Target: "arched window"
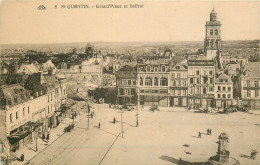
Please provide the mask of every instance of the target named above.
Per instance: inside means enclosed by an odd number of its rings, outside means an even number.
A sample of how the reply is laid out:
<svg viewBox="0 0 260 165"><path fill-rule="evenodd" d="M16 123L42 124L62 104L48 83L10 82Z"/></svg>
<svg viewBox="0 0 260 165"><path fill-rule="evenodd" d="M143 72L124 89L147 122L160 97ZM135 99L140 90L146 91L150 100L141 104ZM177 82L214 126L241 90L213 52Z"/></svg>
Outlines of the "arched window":
<svg viewBox="0 0 260 165"><path fill-rule="evenodd" d="M154 67L154 72L158 72L158 67Z"/></svg>
<svg viewBox="0 0 260 165"><path fill-rule="evenodd" d="M168 82L167 78L164 78L164 77L160 79L160 86L168 86Z"/></svg>
<svg viewBox="0 0 260 165"><path fill-rule="evenodd" d="M166 67L164 65L161 67L161 71L164 72L166 71Z"/></svg>
<svg viewBox="0 0 260 165"><path fill-rule="evenodd" d="M148 72L151 72L151 67L148 65L146 68L147 73Z"/></svg>
<svg viewBox="0 0 260 165"><path fill-rule="evenodd" d="M140 86L143 86L143 78L141 76L140 81Z"/></svg>
<svg viewBox="0 0 260 165"><path fill-rule="evenodd" d="M215 29L215 35L218 35L218 31L219 30Z"/></svg>
<svg viewBox="0 0 260 165"><path fill-rule="evenodd" d="M148 77L146 78L145 79L145 86L152 86L152 79Z"/></svg>
<svg viewBox="0 0 260 165"><path fill-rule="evenodd" d="M158 78L156 76L154 79L154 86L158 86Z"/></svg>
<svg viewBox="0 0 260 165"><path fill-rule="evenodd" d="M143 72L143 67L139 67L139 71L142 72Z"/></svg>
<svg viewBox="0 0 260 165"><path fill-rule="evenodd" d="M210 35L213 35L213 29L210 29Z"/></svg>

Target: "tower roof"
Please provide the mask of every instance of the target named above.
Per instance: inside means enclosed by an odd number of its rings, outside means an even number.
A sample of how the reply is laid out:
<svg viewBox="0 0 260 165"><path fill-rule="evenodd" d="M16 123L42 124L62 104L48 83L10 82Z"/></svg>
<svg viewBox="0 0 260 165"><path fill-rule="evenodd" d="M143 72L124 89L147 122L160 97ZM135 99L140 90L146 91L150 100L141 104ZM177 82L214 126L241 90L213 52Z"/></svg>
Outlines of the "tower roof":
<svg viewBox="0 0 260 165"><path fill-rule="evenodd" d="M215 10L214 11L214 7L211 12L211 14L217 14Z"/></svg>

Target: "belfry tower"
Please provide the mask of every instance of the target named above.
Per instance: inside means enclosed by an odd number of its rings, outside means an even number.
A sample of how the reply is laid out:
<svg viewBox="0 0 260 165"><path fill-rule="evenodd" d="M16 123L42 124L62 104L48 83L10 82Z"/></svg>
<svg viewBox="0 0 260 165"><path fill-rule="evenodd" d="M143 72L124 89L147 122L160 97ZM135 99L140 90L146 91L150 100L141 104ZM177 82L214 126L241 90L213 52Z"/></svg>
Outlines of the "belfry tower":
<svg viewBox="0 0 260 165"><path fill-rule="evenodd" d="M206 54L207 59L213 59L217 58L217 60L220 58L221 54L221 25L220 21L217 21L217 14L214 10L214 7L210 14L210 21L207 21L205 26L206 28L206 35L204 43L204 50Z"/></svg>

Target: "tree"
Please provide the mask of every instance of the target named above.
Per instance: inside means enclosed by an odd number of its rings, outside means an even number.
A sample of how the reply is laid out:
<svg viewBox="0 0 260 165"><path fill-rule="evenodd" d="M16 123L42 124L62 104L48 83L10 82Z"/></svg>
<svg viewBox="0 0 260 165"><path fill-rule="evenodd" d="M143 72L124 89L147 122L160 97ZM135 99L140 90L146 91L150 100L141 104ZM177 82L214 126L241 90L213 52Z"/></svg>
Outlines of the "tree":
<svg viewBox="0 0 260 165"><path fill-rule="evenodd" d="M239 66L240 67L236 69L237 75L236 83L238 84L237 87L236 92L237 90L238 97L241 97L241 79L243 75L244 77L249 70L247 69L246 68L246 62L245 64L241 61Z"/></svg>

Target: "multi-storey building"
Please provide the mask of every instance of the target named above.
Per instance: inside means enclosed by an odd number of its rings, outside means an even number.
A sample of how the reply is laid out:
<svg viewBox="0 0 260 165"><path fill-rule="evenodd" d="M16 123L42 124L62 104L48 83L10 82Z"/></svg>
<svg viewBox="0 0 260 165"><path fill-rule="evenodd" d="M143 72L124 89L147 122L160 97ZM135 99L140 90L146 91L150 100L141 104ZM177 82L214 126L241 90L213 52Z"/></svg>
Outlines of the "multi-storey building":
<svg viewBox="0 0 260 165"><path fill-rule="evenodd" d="M169 80L169 86L170 102L170 106L187 106L188 87L187 79L188 71L188 66L186 60L185 62L181 62L175 65L170 69Z"/></svg>
<svg viewBox="0 0 260 165"><path fill-rule="evenodd" d="M116 76L117 97L117 103L120 105L135 105L137 100L136 93L136 84L137 74L136 69L137 68L126 65L117 71Z"/></svg>
<svg viewBox="0 0 260 165"><path fill-rule="evenodd" d="M260 97L259 93L260 89L260 69L259 71L260 62L248 62L245 68L247 70L246 74L241 77L241 93L242 101L244 105L247 105L252 109L260 110Z"/></svg>
<svg viewBox="0 0 260 165"><path fill-rule="evenodd" d="M226 66L229 62L230 64L231 59L231 55L228 53L223 53L221 54L220 63L224 66Z"/></svg>
<svg viewBox="0 0 260 165"><path fill-rule="evenodd" d="M15 151L20 148L24 147L27 143L31 142L40 134L48 132L48 129L55 127L59 124L58 120L60 111L59 110L62 104L65 104L67 95L66 92L66 84L64 79L58 79L53 75L43 75L40 73L36 73L29 76L23 87L18 84L5 85L0 88L0 96L1 100L0 108L1 106L0 115L0 126L1 132L0 141L4 147L3 148L3 152L8 155L10 151Z"/></svg>
<svg viewBox="0 0 260 165"><path fill-rule="evenodd" d="M138 71L137 80L137 85L138 105L149 105L168 106L169 104L169 98L168 87L170 63L171 62L167 59L154 59L156 60L151 60L139 63L137 66L137 73Z"/></svg>
<svg viewBox="0 0 260 165"><path fill-rule="evenodd" d="M230 77L224 73L220 75L216 78L215 85L215 100L216 104L215 107L218 108L226 108L231 105L232 105L233 93L233 83Z"/></svg>
<svg viewBox="0 0 260 165"><path fill-rule="evenodd" d="M215 84L214 86L215 78L215 62L212 60L189 60L188 63L188 106L195 107L205 108L208 107L214 107L214 90Z"/></svg>
<svg viewBox="0 0 260 165"><path fill-rule="evenodd" d="M210 21L207 21L205 26L206 28L206 35L204 43L204 47L207 58L211 60L215 58L219 55L220 55L221 47L221 25L220 21L217 21L217 14L213 9L210 14Z"/></svg>

